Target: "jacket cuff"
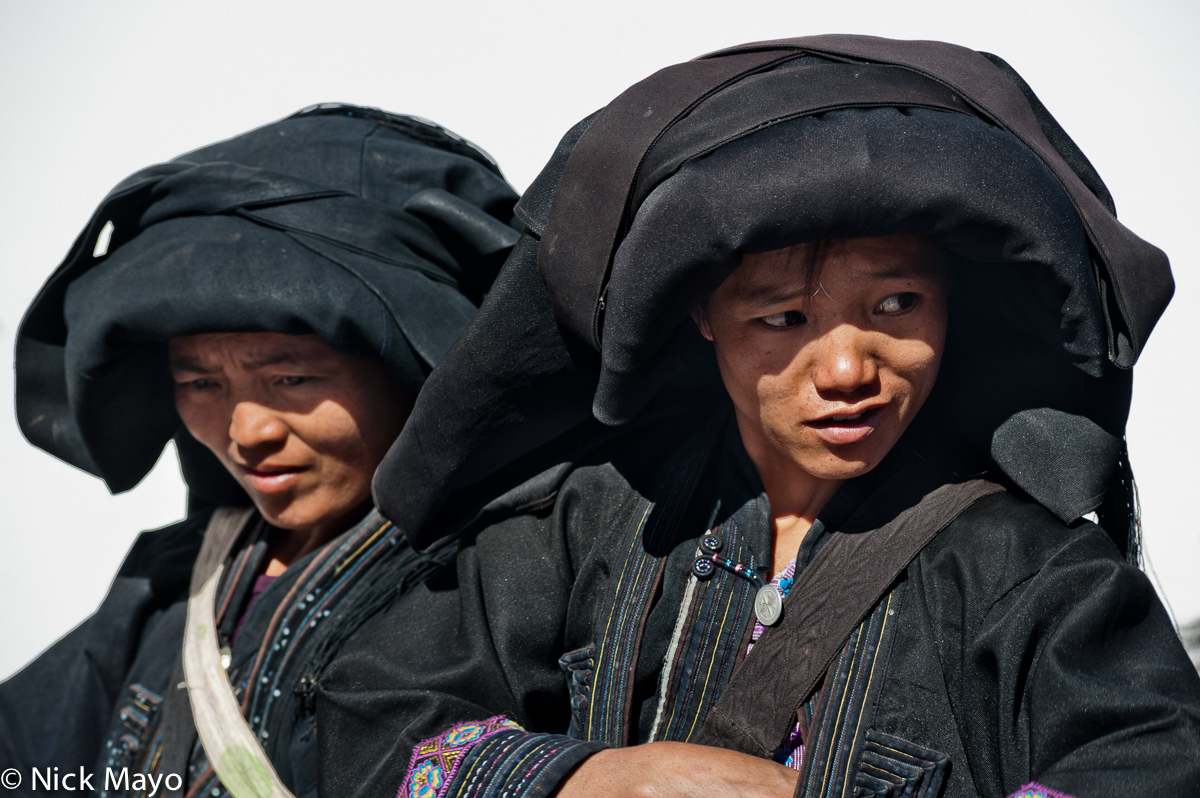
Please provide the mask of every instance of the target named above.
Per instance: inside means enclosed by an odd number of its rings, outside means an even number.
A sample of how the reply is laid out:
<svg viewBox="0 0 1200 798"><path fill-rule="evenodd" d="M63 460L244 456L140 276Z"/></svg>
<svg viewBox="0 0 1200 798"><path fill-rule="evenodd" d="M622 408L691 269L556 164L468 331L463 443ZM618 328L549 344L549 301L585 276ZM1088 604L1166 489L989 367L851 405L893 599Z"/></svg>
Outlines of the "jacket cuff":
<svg viewBox="0 0 1200 798"><path fill-rule="evenodd" d="M581 741L562 735L525 732L519 725L503 716L496 716L483 721L457 724L441 735L422 742L415 749L397 798L479 798L502 795L513 798L540 798L553 794L571 770L589 755L608 746L602 743Z"/></svg>

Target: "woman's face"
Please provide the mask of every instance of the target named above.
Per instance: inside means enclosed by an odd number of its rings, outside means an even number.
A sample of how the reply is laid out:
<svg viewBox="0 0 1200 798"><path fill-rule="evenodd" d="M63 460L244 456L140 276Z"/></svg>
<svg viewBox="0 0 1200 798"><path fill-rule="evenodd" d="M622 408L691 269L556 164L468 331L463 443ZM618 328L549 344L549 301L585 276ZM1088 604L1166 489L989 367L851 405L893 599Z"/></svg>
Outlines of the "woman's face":
<svg viewBox="0 0 1200 798"><path fill-rule="evenodd" d="M374 471L406 420L412 405L388 377L380 360L352 357L333 350L317 336L262 332L199 334L170 340L170 365L175 383L176 408L189 432L212 451L247 492L265 518L279 528L327 536L342 531L361 517L370 500L370 484Z"/></svg>
<svg viewBox="0 0 1200 798"><path fill-rule="evenodd" d="M702 332L714 345L724 383L732 398L743 440L757 466L793 471L796 467L821 480L844 480L868 472L884 458L908 426L934 386L943 349L947 320L945 280L937 249L929 240L918 236L900 235L880 238L839 239L746 256L738 269L712 294L706 307L695 313ZM811 286L806 278L811 270L818 275Z"/></svg>

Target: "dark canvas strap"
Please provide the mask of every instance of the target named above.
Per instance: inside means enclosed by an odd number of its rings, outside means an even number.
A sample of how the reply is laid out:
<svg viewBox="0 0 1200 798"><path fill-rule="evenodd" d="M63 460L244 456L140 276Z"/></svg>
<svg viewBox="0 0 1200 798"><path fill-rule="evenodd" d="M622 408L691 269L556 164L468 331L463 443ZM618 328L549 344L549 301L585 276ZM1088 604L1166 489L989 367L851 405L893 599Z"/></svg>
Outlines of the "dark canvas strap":
<svg viewBox="0 0 1200 798"><path fill-rule="evenodd" d="M924 546L976 500L1004 489L984 479L962 483L942 485L880 527L856 534L838 533L831 538L799 577L785 600L783 618L776 627L768 627L748 657L740 664L693 742L727 748L766 758L773 758L796 718L796 710L812 693L853 630L868 615Z"/></svg>

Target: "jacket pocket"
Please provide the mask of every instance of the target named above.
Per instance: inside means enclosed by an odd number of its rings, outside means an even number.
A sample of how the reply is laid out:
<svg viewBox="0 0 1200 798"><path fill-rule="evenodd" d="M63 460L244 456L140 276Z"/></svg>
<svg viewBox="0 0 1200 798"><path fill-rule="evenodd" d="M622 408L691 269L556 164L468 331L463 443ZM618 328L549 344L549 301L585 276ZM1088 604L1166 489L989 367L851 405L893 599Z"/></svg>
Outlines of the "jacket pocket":
<svg viewBox="0 0 1200 798"><path fill-rule="evenodd" d="M949 758L944 754L891 735L871 729L866 732L858 771L855 777L854 798L937 798L941 791L949 765Z"/></svg>

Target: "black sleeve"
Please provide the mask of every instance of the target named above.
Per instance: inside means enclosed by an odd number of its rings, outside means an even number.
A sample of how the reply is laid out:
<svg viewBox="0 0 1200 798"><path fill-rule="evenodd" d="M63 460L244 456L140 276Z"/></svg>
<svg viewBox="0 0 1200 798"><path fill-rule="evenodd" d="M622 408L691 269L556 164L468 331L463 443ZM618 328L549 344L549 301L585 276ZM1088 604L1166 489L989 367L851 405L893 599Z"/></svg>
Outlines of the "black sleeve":
<svg viewBox="0 0 1200 798"><path fill-rule="evenodd" d="M104 730L129 660L115 635L96 635L103 616L120 613L105 613L114 604L106 599L101 611L86 620L0 686L0 768L16 767L29 780L29 768L61 767L67 773L84 766L89 772L95 764ZM121 596L115 603L136 605L121 607L139 615L136 596Z"/></svg>
<svg viewBox="0 0 1200 798"><path fill-rule="evenodd" d="M17 767L25 777L24 789L29 787L29 767L59 767L62 772L94 769L115 703L126 688L128 671L136 658L148 621L182 592L199 546L205 518L193 518L164 529L140 534L97 612L9 679L0 684L0 768Z"/></svg>
<svg viewBox="0 0 1200 798"><path fill-rule="evenodd" d="M1039 650L1034 650L1026 693L1030 772L1034 780L1073 795L1133 795L1152 789L1157 794L1200 795L1200 682L1150 582L1142 572L1111 556L1100 556L1108 541L1098 534L1078 540L1059 552L1049 565L1051 573L1040 574L1023 593L1022 602L1046 604L1051 610Z"/></svg>
<svg viewBox="0 0 1200 798"><path fill-rule="evenodd" d="M988 500L1006 512L968 522L958 533L963 537L978 535L983 541L971 557L962 557L949 545L925 563L939 576L926 581L925 600L948 633L941 640L941 656L977 790L1006 796L1031 782L1073 796L1200 795L1200 682L1150 582L1142 572L1124 561L1101 529L1090 524L1067 530L1034 505L1016 508L1012 499Z"/></svg>
<svg viewBox="0 0 1200 798"><path fill-rule="evenodd" d="M420 785L448 785L444 795L466 796L501 784L514 796L549 794L580 760L603 746L564 737L571 719L567 682L558 662L563 653L587 645L596 600L607 592L590 577L586 585L576 581L575 572L604 573L606 569L577 561L594 557L601 530L621 528L632 508L615 484L611 470L576 474L566 482L548 510L512 516L461 542L457 560L406 595L354 638L320 678L317 707L320 794L329 798L420 793Z"/></svg>

